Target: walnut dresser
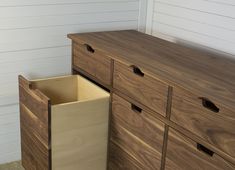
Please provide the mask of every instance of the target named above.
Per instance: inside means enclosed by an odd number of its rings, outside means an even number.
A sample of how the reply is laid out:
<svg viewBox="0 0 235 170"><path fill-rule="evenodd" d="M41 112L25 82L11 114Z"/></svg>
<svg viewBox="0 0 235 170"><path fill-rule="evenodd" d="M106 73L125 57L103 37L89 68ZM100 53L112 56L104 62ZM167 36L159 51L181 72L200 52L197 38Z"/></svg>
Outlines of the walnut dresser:
<svg viewBox="0 0 235 170"><path fill-rule="evenodd" d="M204 170L235 170L235 61L226 57L189 48L163 40L132 30L122 31L71 34L67 35L72 41L72 71L74 75L82 76L110 93L109 113L109 119L105 120L109 123L108 134L107 169L112 170ZM48 158L49 164L52 159ZM50 152L46 156L50 157ZM52 169L48 165L47 169Z"/></svg>
<svg viewBox="0 0 235 170"><path fill-rule="evenodd" d="M135 31L116 31L114 32L107 32L76 34L69 34L68 36L72 41L72 68L74 74L79 73L92 80L110 91L112 97L111 108L108 156L108 169L125 169L127 170L142 169L190 170L194 169L217 170L235 169L235 61L219 56L188 48L172 43Z"/></svg>

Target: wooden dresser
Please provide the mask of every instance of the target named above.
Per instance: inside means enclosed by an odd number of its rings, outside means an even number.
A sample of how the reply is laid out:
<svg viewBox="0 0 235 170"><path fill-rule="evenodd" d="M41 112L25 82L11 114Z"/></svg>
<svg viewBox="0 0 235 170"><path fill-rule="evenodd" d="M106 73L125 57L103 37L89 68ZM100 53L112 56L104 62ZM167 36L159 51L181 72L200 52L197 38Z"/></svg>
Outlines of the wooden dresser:
<svg viewBox="0 0 235 170"><path fill-rule="evenodd" d="M72 69L74 74L80 74L111 92L109 131L108 162L108 169L117 170L148 170L152 169L181 170L197 170L201 169L208 170L229 170L235 169L235 61L224 57L188 48L172 43L135 31L124 31L106 32L75 34L69 34L68 36L72 41Z"/></svg>
<svg viewBox="0 0 235 170"><path fill-rule="evenodd" d="M21 132L22 163L26 170L106 170L138 170L235 170L235 61L231 59L177 45L136 31L127 31L102 32L94 33L72 34L67 35L72 41L72 69L73 75L35 80L28 80L19 75L19 88Z"/></svg>

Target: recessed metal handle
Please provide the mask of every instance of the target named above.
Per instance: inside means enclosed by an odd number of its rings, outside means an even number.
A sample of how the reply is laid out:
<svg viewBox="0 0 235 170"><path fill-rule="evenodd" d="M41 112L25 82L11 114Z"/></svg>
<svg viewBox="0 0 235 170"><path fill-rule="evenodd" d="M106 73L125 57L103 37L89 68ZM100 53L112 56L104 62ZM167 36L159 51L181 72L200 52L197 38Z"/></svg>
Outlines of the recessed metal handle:
<svg viewBox="0 0 235 170"><path fill-rule="evenodd" d="M132 65L131 67L132 67L134 73L139 76L144 77L144 73L136 66Z"/></svg>
<svg viewBox="0 0 235 170"><path fill-rule="evenodd" d="M206 108L216 113L218 113L220 109L212 102L208 99L203 97L198 98L202 100L202 105Z"/></svg>
<svg viewBox="0 0 235 170"><path fill-rule="evenodd" d="M133 104L131 104L131 108L134 112L141 113L142 113L142 109L139 107Z"/></svg>
<svg viewBox="0 0 235 170"><path fill-rule="evenodd" d="M198 143L197 144L197 149L202 152L212 157L214 154L214 152L202 145Z"/></svg>
<svg viewBox="0 0 235 170"><path fill-rule="evenodd" d="M85 44L84 45L86 48L88 52L93 53L96 51L90 46L91 45Z"/></svg>

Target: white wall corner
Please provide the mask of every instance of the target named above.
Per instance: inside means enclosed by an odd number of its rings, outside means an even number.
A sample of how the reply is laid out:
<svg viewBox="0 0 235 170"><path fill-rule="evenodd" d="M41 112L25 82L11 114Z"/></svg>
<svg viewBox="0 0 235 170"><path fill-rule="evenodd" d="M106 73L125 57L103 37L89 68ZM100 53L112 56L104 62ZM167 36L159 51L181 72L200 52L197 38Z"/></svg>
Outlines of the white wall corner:
<svg viewBox="0 0 235 170"><path fill-rule="evenodd" d="M145 33L146 31L146 27L147 11L147 6L148 0L139 0L139 11L138 26L138 31Z"/></svg>
<svg viewBox="0 0 235 170"><path fill-rule="evenodd" d="M147 4L146 7L147 5L146 18L146 33L151 35L152 33L152 26L153 20L154 6L154 0L147 0Z"/></svg>

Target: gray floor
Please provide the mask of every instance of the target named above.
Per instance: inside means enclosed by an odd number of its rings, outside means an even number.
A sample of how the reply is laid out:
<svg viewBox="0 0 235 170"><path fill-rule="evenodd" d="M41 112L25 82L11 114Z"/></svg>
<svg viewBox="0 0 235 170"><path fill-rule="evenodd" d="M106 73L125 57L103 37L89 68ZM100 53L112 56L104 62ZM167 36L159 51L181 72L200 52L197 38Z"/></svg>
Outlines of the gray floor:
<svg viewBox="0 0 235 170"><path fill-rule="evenodd" d="M25 169L21 166L21 162L19 160L18 162L14 162L0 165L0 170L23 170Z"/></svg>

